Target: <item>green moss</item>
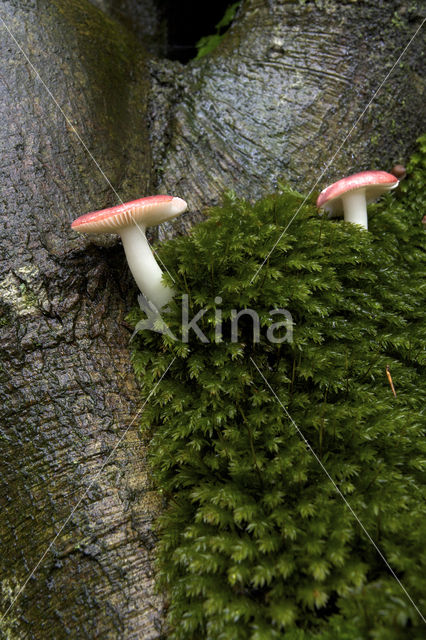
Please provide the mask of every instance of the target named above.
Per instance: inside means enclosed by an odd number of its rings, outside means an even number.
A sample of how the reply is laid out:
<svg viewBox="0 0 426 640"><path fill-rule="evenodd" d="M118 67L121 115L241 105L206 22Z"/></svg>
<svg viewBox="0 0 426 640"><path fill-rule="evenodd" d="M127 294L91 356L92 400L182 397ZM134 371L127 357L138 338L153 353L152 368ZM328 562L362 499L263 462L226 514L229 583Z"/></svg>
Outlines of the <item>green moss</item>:
<svg viewBox="0 0 426 640"><path fill-rule="evenodd" d="M410 640L420 638L423 628L419 615L358 523L363 524L420 610L424 609L426 588L425 521L422 494L424 463L424 308L424 235L421 222L425 193L426 135L408 166L408 176L399 189L369 208L369 233L345 222L320 218L313 204L287 188L252 205L231 195L188 235L163 244L158 251L181 292L188 294L191 311L207 309L198 324L210 341L204 345L192 333L187 344L147 330L134 338L132 360L144 393L143 431L151 437L150 456L154 477L166 500L158 526L158 587L168 592L170 638L186 640L354 639ZM259 314L262 329L260 343L253 342L250 322L242 326L238 343L213 341L219 305L225 327L229 328L230 308L252 308ZM293 343L271 344L264 335L274 306L289 309L294 321ZM177 294L164 318L174 335L180 335L181 301ZM388 365L398 396L393 396L386 373ZM143 314L135 310L130 316L135 325ZM360 520L355 519L345 499Z"/></svg>
<svg viewBox="0 0 426 640"><path fill-rule="evenodd" d="M223 17L215 27L216 31L215 33L201 38L196 44L197 49L198 51L195 59L201 58L209 54L214 51L223 38L226 32L233 20L240 4L240 0L228 6Z"/></svg>

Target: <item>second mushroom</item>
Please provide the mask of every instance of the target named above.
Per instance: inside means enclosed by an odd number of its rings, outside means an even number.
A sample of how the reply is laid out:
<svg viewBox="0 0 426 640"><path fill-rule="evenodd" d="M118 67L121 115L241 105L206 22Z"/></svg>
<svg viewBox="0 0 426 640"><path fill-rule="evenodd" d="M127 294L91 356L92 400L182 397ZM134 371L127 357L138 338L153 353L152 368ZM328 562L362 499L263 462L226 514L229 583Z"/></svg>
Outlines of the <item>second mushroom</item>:
<svg viewBox="0 0 426 640"><path fill-rule="evenodd" d="M367 204L375 200L381 195L387 191L394 188L399 184L399 180L393 175L384 171L363 171L342 179L325 188L320 194L317 200L317 207L328 211L331 217L343 215L345 221L360 225L368 230Z"/></svg>

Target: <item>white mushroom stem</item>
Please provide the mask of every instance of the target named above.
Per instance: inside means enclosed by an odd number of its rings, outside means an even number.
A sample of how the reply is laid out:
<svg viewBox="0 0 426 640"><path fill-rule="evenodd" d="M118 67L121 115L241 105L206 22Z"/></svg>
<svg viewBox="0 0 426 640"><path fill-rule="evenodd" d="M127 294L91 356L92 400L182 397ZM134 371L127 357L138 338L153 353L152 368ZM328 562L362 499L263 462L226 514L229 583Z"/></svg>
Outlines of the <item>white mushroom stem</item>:
<svg viewBox="0 0 426 640"><path fill-rule="evenodd" d="M173 290L163 284L162 279L162 272L155 259L146 237L145 228L140 223L137 225L133 225L122 228L118 231L121 237L128 264L132 274L140 290L145 296L149 300L160 310L166 303L170 301L174 294Z"/></svg>
<svg viewBox="0 0 426 640"><path fill-rule="evenodd" d="M343 205L344 215L344 221L360 225L367 229L368 227L367 206L365 189L359 189L347 192L341 196Z"/></svg>

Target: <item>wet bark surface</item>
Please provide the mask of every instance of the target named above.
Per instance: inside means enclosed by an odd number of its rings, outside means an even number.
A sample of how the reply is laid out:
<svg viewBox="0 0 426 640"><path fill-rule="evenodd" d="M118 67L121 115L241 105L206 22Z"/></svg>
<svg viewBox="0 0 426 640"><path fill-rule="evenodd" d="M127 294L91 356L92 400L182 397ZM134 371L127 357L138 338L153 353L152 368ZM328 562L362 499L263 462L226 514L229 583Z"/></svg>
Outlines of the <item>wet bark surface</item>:
<svg viewBox="0 0 426 640"><path fill-rule="evenodd" d="M139 39L149 53L156 56L165 56L167 48L167 23L165 15L165 0L89 0L94 6L98 8L106 15L110 17L119 23L132 33Z"/></svg>
<svg viewBox="0 0 426 640"><path fill-rule="evenodd" d="M420 4L384 0L359 2L264 0L246 0L221 44L208 58L195 61L180 69L160 61L151 65L156 90L169 110L162 129L158 110L153 112L153 153L161 190L176 185L186 194L193 208L219 202L224 189L231 189L248 198L256 198L277 187L277 181L289 181L301 191L320 190L335 179L365 169L390 169L396 161L405 161L426 122L424 107L425 88L424 29L396 67L358 123L353 127L421 23Z"/></svg>
<svg viewBox="0 0 426 640"><path fill-rule="evenodd" d="M70 222L81 213L156 192L170 192L188 200L191 212L173 230L185 231L228 187L252 199L274 188L278 180L287 180L302 190L309 191L419 25L421 19L417 3L245 0L229 32L212 56L184 65L147 55L131 29L87 0L3 1L0 15L41 76L40 80L1 21L0 129L0 419L0 567L3 613L64 524L72 516L0 625L0 637L45 640L67 638L160 638L163 602L154 590L152 567L155 543L152 524L161 504L148 479L145 444L138 439L136 415L141 406L128 355L130 332L123 319L137 297L117 239L95 243L70 231ZM331 179L365 168L388 168L398 161L405 161L424 125L423 33L401 61L318 185L318 191ZM125 2L130 18L133 2Z"/></svg>
<svg viewBox="0 0 426 640"><path fill-rule="evenodd" d="M0 519L2 608L3 612L74 508L82 501L0 627L1 638L155 638L161 603L153 591L151 556L153 544L152 519L158 505L146 472L145 449L137 434L137 420L131 424L140 404L127 349L130 333L123 320L137 294L119 247L99 247L69 231L72 219L95 207L117 202L117 198L73 131L73 125L122 199L129 199L150 191L151 165L145 115L148 92L145 57L133 39L86 2L6 3L1 15L67 116L68 123L3 26L2 30L1 145L0 303L1 505ZM130 424L125 440L113 450Z"/></svg>

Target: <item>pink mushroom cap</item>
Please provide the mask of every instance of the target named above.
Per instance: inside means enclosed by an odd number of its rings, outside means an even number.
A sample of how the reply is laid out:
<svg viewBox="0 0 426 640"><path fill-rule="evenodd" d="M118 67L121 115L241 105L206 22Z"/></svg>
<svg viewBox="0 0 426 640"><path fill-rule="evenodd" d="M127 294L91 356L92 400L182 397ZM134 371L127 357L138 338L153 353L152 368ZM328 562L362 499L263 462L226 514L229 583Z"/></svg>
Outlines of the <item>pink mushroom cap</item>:
<svg viewBox="0 0 426 640"><path fill-rule="evenodd" d="M399 184L399 180L393 175L384 171L363 171L344 178L326 187L318 196L316 204L318 208L324 208L334 215L338 215L343 213L343 207L342 196L349 192L359 190L365 190L366 200L367 204L375 200L386 191L395 187Z"/></svg>
<svg viewBox="0 0 426 640"><path fill-rule="evenodd" d="M137 223L144 227L157 225L176 217L186 210L187 206L186 202L180 198L167 195L156 195L142 198L101 210L87 213L74 220L71 226L75 231L86 233L119 233L120 228Z"/></svg>

